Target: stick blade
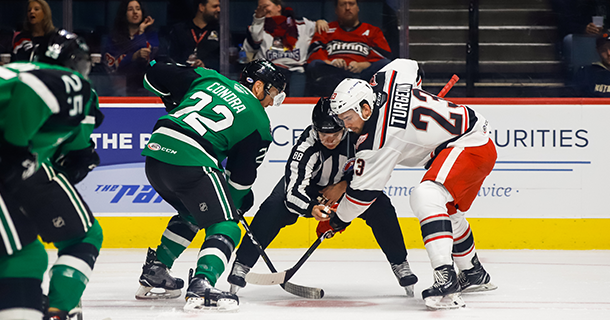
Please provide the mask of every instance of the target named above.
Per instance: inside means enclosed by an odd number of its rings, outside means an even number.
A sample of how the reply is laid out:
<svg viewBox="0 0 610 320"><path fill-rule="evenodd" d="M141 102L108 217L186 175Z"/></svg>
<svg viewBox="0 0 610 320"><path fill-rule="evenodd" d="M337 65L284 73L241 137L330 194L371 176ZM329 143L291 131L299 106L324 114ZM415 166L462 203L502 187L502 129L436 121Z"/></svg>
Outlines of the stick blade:
<svg viewBox="0 0 610 320"><path fill-rule="evenodd" d="M246 282L259 285L275 285L282 284L286 282L286 273L284 270L283 272L275 273L262 274L251 272L247 273L245 278Z"/></svg>
<svg viewBox="0 0 610 320"><path fill-rule="evenodd" d="M309 287L300 285L294 284L290 282L286 282L283 286L285 291L294 295L309 299L320 299L324 297L324 290L320 288Z"/></svg>

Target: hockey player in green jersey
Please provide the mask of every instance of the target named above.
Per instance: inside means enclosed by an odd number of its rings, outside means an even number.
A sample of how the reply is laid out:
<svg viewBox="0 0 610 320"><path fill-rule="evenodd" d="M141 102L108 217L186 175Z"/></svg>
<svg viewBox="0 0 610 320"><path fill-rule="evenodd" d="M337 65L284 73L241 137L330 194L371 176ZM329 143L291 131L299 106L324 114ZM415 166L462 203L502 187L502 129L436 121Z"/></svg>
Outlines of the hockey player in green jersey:
<svg viewBox="0 0 610 320"><path fill-rule="evenodd" d="M240 240L241 232L237 224L239 209L245 212L252 205L253 197L250 189L255 180L257 167L261 164L272 139L269 119L264 109L272 104L279 106L284 98L285 78L275 65L265 60L257 60L246 65L238 82L230 80L213 70L163 63L155 63L145 75L144 83L147 88L162 98L169 113L158 120L149 141L142 154L146 156L146 172L148 180L161 197L176 209L178 214L171 219L156 251L149 249L140 280L141 285L136 294L136 298L144 299L175 298L180 296L184 281L171 276L168 271L177 257L183 252L200 229L205 229L206 236L197 259L197 267L193 276L189 274L189 283L186 295L185 311L209 310L228 311L239 309L237 296L214 287ZM165 289L160 293L155 293L154 288ZM226 159L226 168L221 164Z"/></svg>
<svg viewBox="0 0 610 320"><path fill-rule="evenodd" d="M91 63L88 47L81 38L63 29L51 34L36 51L35 58L38 62L14 63L0 67L0 319L66 319L70 311L77 312L80 299L90 276L102 242L102 229L74 187L91 170L100 163L89 137L95 125L101 123L102 116L98 108L98 98L87 78ZM48 265L46 250L36 236L58 247L58 258L51 268L48 300L43 311L41 282Z"/></svg>

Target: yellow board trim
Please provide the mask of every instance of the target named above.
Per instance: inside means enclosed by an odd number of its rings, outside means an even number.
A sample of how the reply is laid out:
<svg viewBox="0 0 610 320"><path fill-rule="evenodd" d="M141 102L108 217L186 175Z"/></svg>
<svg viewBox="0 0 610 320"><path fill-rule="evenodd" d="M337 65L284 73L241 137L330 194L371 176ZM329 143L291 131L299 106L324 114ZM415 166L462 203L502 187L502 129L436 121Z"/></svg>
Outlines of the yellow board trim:
<svg viewBox="0 0 610 320"><path fill-rule="evenodd" d="M530 249L563 250L610 250L610 219L512 219L490 218L468 218L474 234L477 249ZM97 217L104 233L103 248L137 248L156 247L160 242L161 236L166 227L170 217ZM362 219L356 219L344 232L322 243L321 248L365 249L379 248L369 228ZM282 229L276 239L271 243L270 248L308 248L315 239L317 222L312 219L299 218L297 223ZM414 218L399 218L407 248L424 248L418 221ZM203 243L204 232L200 232L189 247L198 248ZM247 217L248 222L253 217ZM244 232L242 227L242 237Z"/></svg>

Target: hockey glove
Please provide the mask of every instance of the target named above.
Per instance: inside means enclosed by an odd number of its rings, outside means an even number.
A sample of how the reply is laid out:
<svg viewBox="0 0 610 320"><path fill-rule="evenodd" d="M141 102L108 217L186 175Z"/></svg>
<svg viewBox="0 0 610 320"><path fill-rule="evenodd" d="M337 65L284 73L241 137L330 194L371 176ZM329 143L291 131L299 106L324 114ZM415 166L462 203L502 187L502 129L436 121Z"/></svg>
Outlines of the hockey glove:
<svg viewBox="0 0 610 320"><path fill-rule="evenodd" d="M31 153L28 147L20 147L5 141L0 144L0 182L8 188L16 187L19 183L33 175L35 173L37 166L37 158L35 154Z"/></svg>
<svg viewBox="0 0 610 320"><path fill-rule="evenodd" d="M254 197L253 192L254 191L250 190L249 191L242 199L242 204L240 208L239 209L242 213L246 213L249 209L250 210L253 205L254 201Z"/></svg>
<svg viewBox="0 0 610 320"><path fill-rule="evenodd" d="M337 232L342 233L345 229L352 222L344 222L336 215L334 211L330 211L331 219L324 221L319 221L316 231L318 238L327 231L332 230L331 237Z"/></svg>
<svg viewBox="0 0 610 320"><path fill-rule="evenodd" d="M59 157L54 161L54 166L59 170L65 174L70 182L75 185L84 179L90 171L97 167L100 163L100 159L95 149L94 141L90 141L90 146L83 149L70 151L66 154Z"/></svg>

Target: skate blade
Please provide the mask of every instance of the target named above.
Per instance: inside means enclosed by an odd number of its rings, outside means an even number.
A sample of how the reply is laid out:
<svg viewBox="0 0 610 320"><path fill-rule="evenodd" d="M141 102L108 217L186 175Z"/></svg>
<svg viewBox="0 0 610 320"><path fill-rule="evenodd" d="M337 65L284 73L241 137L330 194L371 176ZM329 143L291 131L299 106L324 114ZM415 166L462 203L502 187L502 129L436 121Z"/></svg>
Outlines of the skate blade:
<svg viewBox="0 0 610 320"><path fill-rule="evenodd" d="M494 290L498 288L497 286L491 283L486 283L488 284L477 285L473 285L461 290L462 293L464 293L485 292Z"/></svg>
<svg viewBox="0 0 610 320"><path fill-rule="evenodd" d="M414 285L411 285L403 287L405 290L407 298L414 298Z"/></svg>
<svg viewBox="0 0 610 320"><path fill-rule="evenodd" d="M233 299L222 298L217 301L215 305L206 306L204 298L195 297L187 299L184 308L183 308L185 312L235 312L239 310L239 305L237 301Z"/></svg>
<svg viewBox="0 0 610 320"><path fill-rule="evenodd" d="M135 295L136 299L144 300L167 299L173 299L177 298L181 296L181 290L179 289L172 290L168 289L151 287L140 285Z"/></svg>
<svg viewBox="0 0 610 320"><path fill-rule="evenodd" d="M430 310L439 310L456 309L460 308L465 307L465 303L460 294L461 293L454 293L444 296L433 296L425 298L424 300L426 307Z"/></svg>

